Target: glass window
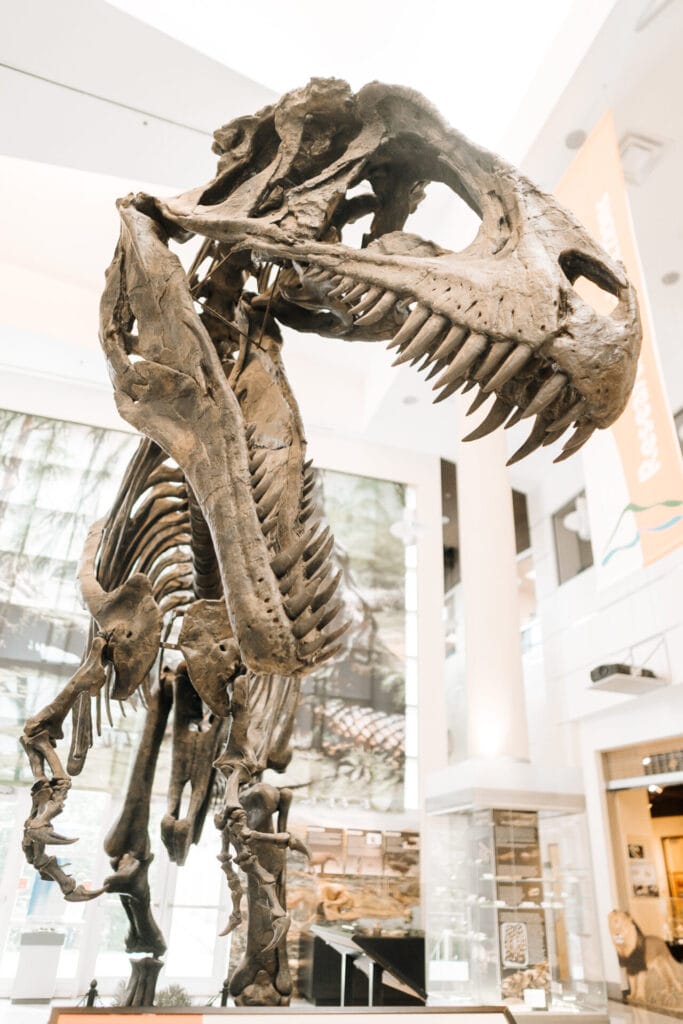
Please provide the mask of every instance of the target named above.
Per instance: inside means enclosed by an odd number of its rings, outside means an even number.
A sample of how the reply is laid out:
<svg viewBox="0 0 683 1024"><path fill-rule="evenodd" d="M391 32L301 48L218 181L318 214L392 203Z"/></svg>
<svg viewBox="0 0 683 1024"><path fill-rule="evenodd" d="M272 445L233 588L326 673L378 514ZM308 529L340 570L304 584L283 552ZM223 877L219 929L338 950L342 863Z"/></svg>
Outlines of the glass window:
<svg viewBox="0 0 683 1024"><path fill-rule="evenodd" d="M552 515L553 520L558 576L559 584L566 582L593 565L593 555L590 537L590 530L585 492L582 492Z"/></svg>
<svg viewBox="0 0 683 1024"><path fill-rule="evenodd" d="M345 649L337 660L303 678L301 699L295 727L293 760L285 775L272 781L301 787L296 799L299 805L323 802L333 806L396 811L404 809L404 781L406 750L406 662L416 656L417 633L415 557L410 535L412 491L399 483L325 470L317 473L317 497L334 532L336 544L332 557L342 572L341 592L353 623L344 639Z"/></svg>

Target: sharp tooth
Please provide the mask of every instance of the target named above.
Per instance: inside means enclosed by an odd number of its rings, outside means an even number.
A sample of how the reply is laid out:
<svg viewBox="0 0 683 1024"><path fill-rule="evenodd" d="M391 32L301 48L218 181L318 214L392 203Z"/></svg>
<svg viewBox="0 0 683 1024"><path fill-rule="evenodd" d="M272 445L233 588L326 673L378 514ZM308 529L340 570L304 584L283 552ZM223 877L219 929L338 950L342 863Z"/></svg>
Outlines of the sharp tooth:
<svg viewBox="0 0 683 1024"><path fill-rule="evenodd" d="M276 526L278 521L278 516L276 514L262 522L261 527L264 536L268 536Z"/></svg>
<svg viewBox="0 0 683 1024"><path fill-rule="evenodd" d="M279 485L275 485L268 488L266 493L257 503L257 514L261 522L266 519L275 507L282 494L282 487Z"/></svg>
<svg viewBox="0 0 683 1024"><path fill-rule="evenodd" d="M326 638L324 634L318 634L313 640L306 642L300 642L298 646L299 652L305 657L310 657L319 651L326 644Z"/></svg>
<svg viewBox="0 0 683 1024"><path fill-rule="evenodd" d="M392 365L396 366L408 361L419 359L429 350L436 340L449 325L448 319L435 313L426 321L412 340L402 352L397 356Z"/></svg>
<svg viewBox="0 0 683 1024"><path fill-rule="evenodd" d="M344 606L343 601L339 601L329 607L319 623L318 627L321 631L334 620L339 613L343 610Z"/></svg>
<svg viewBox="0 0 683 1024"><path fill-rule="evenodd" d="M301 591L283 601L286 612L291 621L297 619L301 614L311 603L316 593L318 586L318 580L307 586Z"/></svg>
<svg viewBox="0 0 683 1024"><path fill-rule="evenodd" d="M264 479L268 471L268 467L264 465L258 470L252 474L252 487L256 489L261 483ZM257 497L256 500L260 500Z"/></svg>
<svg viewBox="0 0 683 1024"><path fill-rule="evenodd" d="M316 523L309 531L303 534L299 540L293 543L286 549L274 557L271 562L271 567L276 576L283 577L299 559L311 541L320 524Z"/></svg>
<svg viewBox="0 0 683 1024"><path fill-rule="evenodd" d="M507 422L506 421L505 428L506 430L520 422L524 415L524 408L520 406L513 414Z"/></svg>
<svg viewBox="0 0 683 1024"><path fill-rule="evenodd" d="M425 382L430 380L444 369L445 369L447 365L447 360L439 359L434 361L432 366L429 372L425 378Z"/></svg>
<svg viewBox="0 0 683 1024"><path fill-rule="evenodd" d="M312 283L317 287L318 292L324 296L328 296L330 291L341 282L342 278L338 275L334 275L328 280L323 277Z"/></svg>
<svg viewBox="0 0 683 1024"><path fill-rule="evenodd" d="M250 469L253 475L256 473L262 465L265 460L268 453L268 449L256 449L254 452L250 453L249 459Z"/></svg>
<svg viewBox="0 0 683 1024"><path fill-rule="evenodd" d="M330 647L328 644L325 649L325 656L326 660L331 660L344 649L344 644L340 643Z"/></svg>
<svg viewBox="0 0 683 1024"><path fill-rule="evenodd" d="M488 353L473 377L478 381L484 381L496 370L501 362L508 354L513 346L513 342L504 341L500 342L493 342Z"/></svg>
<svg viewBox="0 0 683 1024"><path fill-rule="evenodd" d="M492 378L486 384L484 389L488 392L498 390L521 369L532 355L532 351L530 347L520 343L507 357L505 361Z"/></svg>
<svg viewBox="0 0 683 1024"><path fill-rule="evenodd" d="M596 428L594 424L589 421L579 425L571 436L564 445L562 453L553 460L556 463L563 461L578 451L589 439Z"/></svg>
<svg viewBox="0 0 683 1024"><path fill-rule="evenodd" d="M443 391L438 396L433 399L433 404L437 404L449 397L461 387L465 379L464 377L461 377L445 387Z"/></svg>
<svg viewBox="0 0 683 1024"><path fill-rule="evenodd" d="M561 429L549 431L546 432L546 436L543 442L543 446L547 446L554 443L564 432L565 427Z"/></svg>
<svg viewBox="0 0 683 1024"><path fill-rule="evenodd" d="M463 438L463 442L467 442L480 439L490 433L502 424L510 413L510 404L499 397L497 397L491 409L486 417L479 427Z"/></svg>
<svg viewBox="0 0 683 1024"><path fill-rule="evenodd" d="M340 569L328 584L318 591L311 603L311 606L314 611L328 602L335 592L342 578L342 572Z"/></svg>
<svg viewBox="0 0 683 1024"><path fill-rule="evenodd" d="M366 296L358 303L351 308L350 312L353 316L357 316L369 309L384 295L384 289L377 287L371 287Z"/></svg>
<svg viewBox="0 0 683 1024"><path fill-rule="evenodd" d="M456 324L452 326L447 335L435 353L436 360L448 359L458 350L466 338L469 332L467 328Z"/></svg>
<svg viewBox="0 0 683 1024"><path fill-rule="evenodd" d="M454 380L466 373L477 358L482 355L488 344L486 336L472 333L467 339L448 369L434 384L434 390L449 384Z"/></svg>
<svg viewBox="0 0 683 1024"><path fill-rule="evenodd" d="M394 306L397 298L396 294L392 292L385 292L380 300L376 303L372 309L362 315L357 321L358 325L369 326L381 321L391 310Z"/></svg>
<svg viewBox="0 0 683 1024"><path fill-rule="evenodd" d="M339 298L347 291L356 284L355 279L350 277L343 277L339 285L335 286L328 294L328 298Z"/></svg>
<svg viewBox="0 0 683 1024"><path fill-rule="evenodd" d="M353 304L370 290L370 285L365 282L361 282L349 291L344 297L344 302L347 306Z"/></svg>
<svg viewBox="0 0 683 1024"><path fill-rule="evenodd" d="M468 416L472 414L479 409L490 396L483 391L481 389L479 393L476 397L470 406L467 411Z"/></svg>
<svg viewBox="0 0 683 1024"><path fill-rule="evenodd" d="M311 495L303 499L300 511L300 518L302 521L310 516L311 512L315 510L316 504Z"/></svg>
<svg viewBox="0 0 683 1024"><path fill-rule="evenodd" d="M540 417L537 417L533 427L527 439L506 463L507 466L511 466L533 452L542 445L545 435L545 426Z"/></svg>
<svg viewBox="0 0 683 1024"><path fill-rule="evenodd" d="M305 573L307 578L311 579L330 554L334 545L334 536L330 535L323 546L318 550L316 554L306 561L305 566Z"/></svg>
<svg viewBox="0 0 683 1024"><path fill-rule="evenodd" d="M320 624L325 617L327 609L324 606L314 613L302 613L293 624L292 629L294 636L298 639L302 639Z"/></svg>
<svg viewBox="0 0 683 1024"><path fill-rule="evenodd" d="M388 346L388 350L400 346L403 344L409 342L430 316L430 310L426 307L417 304Z"/></svg>
<svg viewBox="0 0 683 1024"><path fill-rule="evenodd" d="M473 380L468 380L462 390L462 393L465 394L471 390L476 386L477 382Z"/></svg>
<svg viewBox="0 0 683 1024"><path fill-rule="evenodd" d="M260 503L272 485L277 482L277 481L267 475L264 467L263 473L259 483L254 482L254 492L253 496L256 503Z"/></svg>
<svg viewBox="0 0 683 1024"><path fill-rule="evenodd" d="M311 280L315 280L321 277L325 277L332 276L332 272L326 268L310 265L302 269L303 276Z"/></svg>
<svg viewBox="0 0 683 1024"><path fill-rule="evenodd" d="M579 398L567 411L566 413L551 423L548 427L549 431L563 430L573 422L579 419L582 412L586 404L585 398Z"/></svg>
<svg viewBox="0 0 683 1024"><path fill-rule="evenodd" d="M537 414L553 401L560 393L568 382L566 375L560 372L556 373L543 384L536 395L525 409L524 418Z"/></svg>
<svg viewBox="0 0 683 1024"><path fill-rule="evenodd" d="M312 558L328 539L330 532L329 526L326 526L318 535L314 537L306 547L304 555L305 559L308 560Z"/></svg>
<svg viewBox="0 0 683 1024"><path fill-rule="evenodd" d="M312 640L307 642L301 642L298 646L301 653L305 656L309 656L314 654L324 646L328 646L344 634L351 627L351 622L347 621L342 626L330 633L326 634L322 633ZM334 653L329 650L329 654Z"/></svg>

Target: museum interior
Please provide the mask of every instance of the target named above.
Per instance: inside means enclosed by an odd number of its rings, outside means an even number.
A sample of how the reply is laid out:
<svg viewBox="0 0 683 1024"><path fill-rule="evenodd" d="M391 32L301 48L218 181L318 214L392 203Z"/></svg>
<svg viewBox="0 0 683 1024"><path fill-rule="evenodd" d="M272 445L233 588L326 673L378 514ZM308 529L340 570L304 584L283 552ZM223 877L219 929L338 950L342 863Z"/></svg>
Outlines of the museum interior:
<svg viewBox="0 0 683 1024"><path fill-rule="evenodd" d="M420 1012L505 1006L508 1017L577 1015L588 1024L652 1024L651 1013L683 1018L683 510L683 2L679 0L505 0L259 4L256 9L214 0L6 0L0 6L0 267L0 1021L37 1024L62 1007L170 1007L398 1008ZM451 285L471 296L461 326L448 318ZM525 399L513 397L512 359L525 362ZM302 532L314 503L325 533ZM150 642L144 615L161 623ZM457 334L458 356L442 355Z"/></svg>

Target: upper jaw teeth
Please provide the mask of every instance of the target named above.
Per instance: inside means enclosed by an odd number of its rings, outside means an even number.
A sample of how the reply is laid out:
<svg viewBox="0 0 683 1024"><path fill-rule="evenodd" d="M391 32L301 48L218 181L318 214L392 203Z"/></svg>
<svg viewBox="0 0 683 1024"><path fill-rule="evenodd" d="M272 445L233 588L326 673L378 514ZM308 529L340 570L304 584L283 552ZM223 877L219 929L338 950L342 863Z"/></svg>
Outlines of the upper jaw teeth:
<svg viewBox="0 0 683 1024"><path fill-rule="evenodd" d="M495 339L457 323L422 303L411 304L411 299L320 267L296 265L300 281L319 294L322 304L333 302L346 308L354 328L396 325L397 330L388 347L397 351L393 366L421 361L420 370L428 369L427 379L438 374L433 387L438 393L434 400L441 401L461 388L467 390L478 383L480 391L469 411L474 412L490 393L498 396L484 420L465 440L475 440L493 431L507 421L506 426L525 418L536 417L529 437L507 463L512 464L543 445L557 440L572 422L578 426L555 461L560 461L575 453L589 438L596 426L588 419L582 419L587 410L586 400L576 391L567 375L525 342ZM518 387L521 373L527 386Z"/></svg>

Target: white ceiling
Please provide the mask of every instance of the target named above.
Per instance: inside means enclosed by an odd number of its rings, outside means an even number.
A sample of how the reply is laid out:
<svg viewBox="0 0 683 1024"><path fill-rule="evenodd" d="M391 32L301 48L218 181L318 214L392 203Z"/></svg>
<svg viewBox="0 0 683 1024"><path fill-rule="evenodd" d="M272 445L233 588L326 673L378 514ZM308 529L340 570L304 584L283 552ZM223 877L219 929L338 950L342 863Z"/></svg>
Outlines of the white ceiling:
<svg viewBox="0 0 683 1024"><path fill-rule="evenodd" d="M310 0L259 0L256 24L249 6L232 4L218 0L108 0L112 4L229 67L266 84L278 94L299 86L314 76L344 78L355 90L373 79L412 87L426 95L457 128L491 148L500 144L506 125L515 113L543 61L549 45L576 6L573 0L517 0L479 0L475 3L422 0L419 4L389 0L345 0L343 5Z"/></svg>
<svg viewBox="0 0 683 1024"><path fill-rule="evenodd" d="M659 34L666 11L633 41L634 27L618 15L622 8L642 12L650 0L622 0L610 18L614 0L481 1L476 5L427 1L418 7L408 3L345 4L342 24L336 6L301 1L282 7L268 0L258 6L259 29L247 22L249 9L215 0L197 0L191 5L164 0L118 0L115 6L96 0L24 0L23 5L0 7L0 113L6 127L0 140L0 177L5 203L0 241L0 403L31 401L18 393L32 375L61 381L59 394L44 387L30 393L55 415L60 395L72 418L117 421L96 337L97 309L103 273L114 247L117 230L113 199L133 189L170 193L208 179L213 172L210 129L240 113L255 110L284 88L302 84L310 74L340 75L356 86L373 77L407 83L424 91L456 125L480 141L510 153L538 135L527 166L546 185L552 185L571 155L562 141L572 127L590 127L591 110L604 108L604 81L626 76L629 88L614 96L619 122L641 132L648 121L647 97L653 73L671 93L678 80L678 61L668 59L670 84L655 50L642 69L634 58L647 36L667 53L675 45L673 32ZM378 345L354 345L305 337L287 337L287 366L306 421L313 427L455 458L457 451L453 399L431 407L430 387L407 368L389 370L390 356ZM471 237L471 225L436 189L411 228L456 249ZM544 474L549 457L546 450L514 468L514 485L528 488ZM510 447L517 447L527 432L523 424L511 431ZM662 216L651 228L653 250L662 225ZM618 24L617 51L609 43L615 17ZM576 74L568 98L561 99L569 74ZM582 59L602 24L593 50ZM667 104L672 121L679 107Z"/></svg>

